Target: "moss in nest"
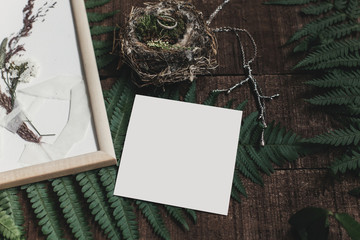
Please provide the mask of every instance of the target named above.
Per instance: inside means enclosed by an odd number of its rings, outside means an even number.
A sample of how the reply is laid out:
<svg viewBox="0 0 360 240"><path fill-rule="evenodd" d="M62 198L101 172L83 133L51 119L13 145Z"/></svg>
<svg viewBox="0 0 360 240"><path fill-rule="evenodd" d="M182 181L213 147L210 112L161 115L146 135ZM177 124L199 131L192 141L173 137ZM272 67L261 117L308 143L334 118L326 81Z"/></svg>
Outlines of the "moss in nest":
<svg viewBox="0 0 360 240"><path fill-rule="evenodd" d="M202 13L196 10L195 6L190 3L176 0L162 0L158 2L145 3L145 7L135 7L131 10L127 24L125 29L119 33L119 37L115 45L119 44L121 47L119 52L123 58L131 67L138 76L132 79L137 86L141 87L149 85L162 86L165 84L178 82L187 80L192 81L199 75L208 74L217 67L217 42L214 34L204 21Z"/></svg>
<svg viewBox="0 0 360 240"><path fill-rule="evenodd" d="M177 26L173 29L169 30L162 27L158 24L158 20L163 21L165 25L166 23L160 16L156 16L153 14L147 14L140 18L137 23L135 29L136 35L139 41L147 44L150 42L160 41L164 43L168 43L171 45L176 44L179 40L183 38L186 30L186 21L180 16L170 16L177 22Z"/></svg>

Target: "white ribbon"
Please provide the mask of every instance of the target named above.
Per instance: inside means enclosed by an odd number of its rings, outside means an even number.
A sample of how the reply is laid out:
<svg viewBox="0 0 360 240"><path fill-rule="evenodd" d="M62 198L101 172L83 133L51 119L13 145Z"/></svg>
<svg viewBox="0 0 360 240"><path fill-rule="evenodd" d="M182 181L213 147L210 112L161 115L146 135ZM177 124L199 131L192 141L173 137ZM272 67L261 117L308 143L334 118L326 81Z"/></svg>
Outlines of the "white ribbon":
<svg viewBox="0 0 360 240"><path fill-rule="evenodd" d="M37 108L33 106L39 104L42 98L46 98L64 100L70 100L70 106L68 120L66 125L56 139L54 143L51 144L45 143L36 144L32 143L26 143L25 148L20 158L19 163L30 165L46 162L59 159L65 158L74 145L83 139L89 127L91 120L91 113L88 100L87 91L84 81L80 78L72 77L58 77L32 87L18 91L22 94L30 95L36 97L36 101L27 106L26 114L29 114Z"/></svg>

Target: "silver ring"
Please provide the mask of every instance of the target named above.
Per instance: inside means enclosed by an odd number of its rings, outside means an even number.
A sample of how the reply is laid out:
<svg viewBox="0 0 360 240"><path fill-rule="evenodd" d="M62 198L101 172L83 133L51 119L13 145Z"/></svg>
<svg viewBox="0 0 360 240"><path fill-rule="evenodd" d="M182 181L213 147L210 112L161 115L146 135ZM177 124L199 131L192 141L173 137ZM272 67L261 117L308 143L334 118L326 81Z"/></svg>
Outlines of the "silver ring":
<svg viewBox="0 0 360 240"><path fill-rule="evenodd" d="M177 27L178 23L175 19L169 16L160 16L158 17L157 22L162 28L166 29L171 30ZM159 19L159 17L160 17L166 20L169 20L169 22L174 22L174 25L170 26L166 25L162 23L161 22Z"/></svg>

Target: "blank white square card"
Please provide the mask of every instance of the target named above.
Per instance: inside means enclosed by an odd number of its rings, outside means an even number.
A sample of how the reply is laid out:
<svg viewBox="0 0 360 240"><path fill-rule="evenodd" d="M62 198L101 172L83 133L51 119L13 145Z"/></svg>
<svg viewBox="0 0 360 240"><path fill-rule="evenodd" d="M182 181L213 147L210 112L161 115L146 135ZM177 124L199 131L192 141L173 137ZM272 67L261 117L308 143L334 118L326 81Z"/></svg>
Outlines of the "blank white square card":
<svg viewBox="0 0 360 240"><path fill-rule="evenodd" d="M242 112L234 110L202 105L162 99L137 95L134 102L123 151L116 184L114 194L120 196L192 209L224 215L228 214L229 203L241 124Z"/></svg>

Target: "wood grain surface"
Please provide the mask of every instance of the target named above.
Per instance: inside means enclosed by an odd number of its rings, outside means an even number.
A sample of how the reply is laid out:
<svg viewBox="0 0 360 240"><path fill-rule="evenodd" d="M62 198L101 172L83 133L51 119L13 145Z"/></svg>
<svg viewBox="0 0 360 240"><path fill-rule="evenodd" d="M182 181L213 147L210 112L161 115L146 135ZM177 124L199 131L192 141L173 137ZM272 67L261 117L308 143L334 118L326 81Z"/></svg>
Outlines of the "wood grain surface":
<svg viewBox="0 0 360 240"><path fill-rule="evenodd" d="M172 222L169 218L165 219L173 240L235 240L239 239L252 240L271 240L292 239L288 218L297 211L308 206L313 206L326 208L336 212L347 212L360 222L360 201L348 195L347 191L359 184L356 180L349 177L337 180L329 177L327 167L336 153L329 152L318 155L309 156L277 169L273 175L264 177L264 188L245 180L248 196L241 204L231 200L228 217L198 212L198 224L190 224L190 231L186 232ZM303 137L310 137L336 127L329 117L303 101L314 94L314 90L303 83L311 77L299 72L291 71L292 66L302 57L291 53L291 46L283 47L287 39L301 26L309 20L298 15L296 7L283 7L262 5L262 1L232 0L213 21L212 27L233 26L247 29L253 36L258 46L258 56L254 64L254 74L265 94L280 93L279 98L267 104L268 116L268 122L275 121L292 130ZM225 88L231 86L244 78L241 63L239 47L233 34L219 34L218 38L219 44L219 68L213 75L199 77L197 86L198 102L202 102L211 90L218 88ZM143 1L114 0L101 8L93 10L97 12L119 11L115 18L108 20L107 24L123 26L132 6L141 6ZM234 98L238 104L248 98L249 103L245 110L245 116L256 109L249 88L245 85L229 95L221 95L217 104L222 107L228 99ZM23 201L26 216L27 239L43 239L41 232L36 225L36 219L30 210L29 202ZM206 19L223 0L199 0L193 2L196 7L204 13ZM141 239L152 240L159 239L152 231L145 219L137 211ZM102 84L103 88L109 88L118 74L114 65L101 72ZM330 235L329 239L349 239L346 233L335 222L331 222ZM95 238L101 240L106 239L101 230L89 216ZM244 45L249 49L251 43L245 40ZM103 38L112 39L111 34ZM26 199L23 192L20 199Z"/></svg>

